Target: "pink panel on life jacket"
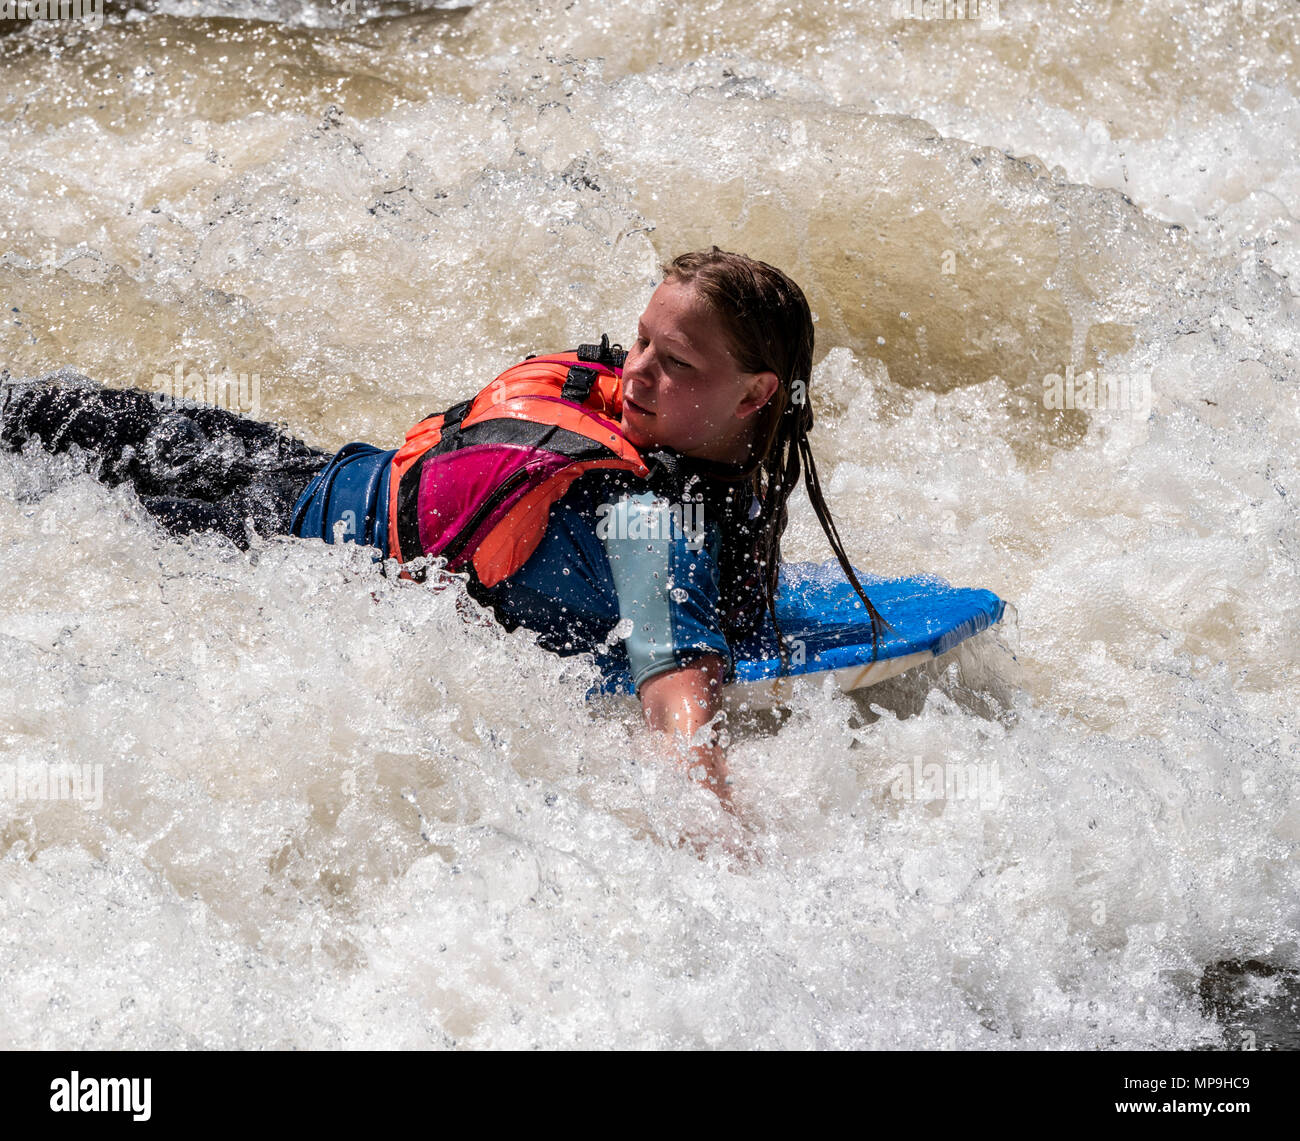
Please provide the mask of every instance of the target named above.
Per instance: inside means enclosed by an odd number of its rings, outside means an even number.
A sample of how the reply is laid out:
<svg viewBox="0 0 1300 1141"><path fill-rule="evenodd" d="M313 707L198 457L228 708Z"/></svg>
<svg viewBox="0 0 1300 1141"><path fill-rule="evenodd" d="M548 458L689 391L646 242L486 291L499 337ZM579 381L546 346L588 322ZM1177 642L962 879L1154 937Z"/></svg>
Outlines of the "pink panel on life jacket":
<svg viewBox="0 0 1300 1141"><path fill-rule="evenodd" d="M574 462L568 457L541 449L502 443L475 445L425 460L421 473L417 507L420 539L424 553L437 555L471 524L474 532L450 564L453 568L462 561L465 553L472 554L479 538L487 533L520 496L561 468ZM492 497L495 488L499 501L476 519ZM511 480L509 490L501 486Z"/></svg>

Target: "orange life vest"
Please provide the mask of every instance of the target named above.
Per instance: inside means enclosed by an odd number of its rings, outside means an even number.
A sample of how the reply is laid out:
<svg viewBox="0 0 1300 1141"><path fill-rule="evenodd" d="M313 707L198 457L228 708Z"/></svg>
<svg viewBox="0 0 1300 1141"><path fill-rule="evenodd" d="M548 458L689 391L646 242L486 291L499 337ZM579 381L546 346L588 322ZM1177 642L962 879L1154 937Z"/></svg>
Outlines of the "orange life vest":
<svg viewBox="0 0 1300 1141"><path fill-rule="evenodd" d="M516 572L535 551L546 530L550 509L582 474L599 469L623 470L645 479L651 472L646 462L624 438L619 426L622 410L622 350L603 337L600 346L582 346L576 351L531 358L505 371L470 400L416 423L391 461L388 512L388 553L405 564L421 556L442 557L449 571L469 570L480 585L490 588Z"/></svg>

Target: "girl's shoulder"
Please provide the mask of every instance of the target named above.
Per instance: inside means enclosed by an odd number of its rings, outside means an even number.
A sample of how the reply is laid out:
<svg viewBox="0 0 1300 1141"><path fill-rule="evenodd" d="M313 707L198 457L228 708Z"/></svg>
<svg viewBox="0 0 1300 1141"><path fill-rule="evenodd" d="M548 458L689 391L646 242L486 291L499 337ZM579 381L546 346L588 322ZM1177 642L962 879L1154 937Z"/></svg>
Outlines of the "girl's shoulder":
<svg viewBox="0 0 1300 1141"><path fill-rule="evenodd" d="M576 481L564 502L567 507L594 521L602 520L622 502L633 499L646 507L654 503L673 518L691 523L696 531L704 531L723 545L749 542L750 520L757 514L758 504L749 481L720 478L714 466L671 453L655 453L648 458L652 473L647 480L622 471L603 470L586 473Z"/></svg>

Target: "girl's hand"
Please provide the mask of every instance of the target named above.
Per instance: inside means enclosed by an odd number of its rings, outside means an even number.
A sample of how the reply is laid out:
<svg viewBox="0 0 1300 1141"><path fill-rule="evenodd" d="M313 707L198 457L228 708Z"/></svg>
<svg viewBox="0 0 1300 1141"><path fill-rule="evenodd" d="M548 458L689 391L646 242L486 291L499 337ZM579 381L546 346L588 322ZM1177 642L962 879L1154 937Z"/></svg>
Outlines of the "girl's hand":
<svg viewBox="0 0 1300 1141"><path fill-rule="evenodd" d="M724 659L717 655L705 655L683 667L658 674L642 684L639 691L646 720L651 728L671 735L675 743L674 759L687 765L691 777L713 790L725 808L732 811L731 794L724 750L710 730L706 730L708 741L698 741L697 736L713 719L719 706L721 689L726 670Z"/></svg>

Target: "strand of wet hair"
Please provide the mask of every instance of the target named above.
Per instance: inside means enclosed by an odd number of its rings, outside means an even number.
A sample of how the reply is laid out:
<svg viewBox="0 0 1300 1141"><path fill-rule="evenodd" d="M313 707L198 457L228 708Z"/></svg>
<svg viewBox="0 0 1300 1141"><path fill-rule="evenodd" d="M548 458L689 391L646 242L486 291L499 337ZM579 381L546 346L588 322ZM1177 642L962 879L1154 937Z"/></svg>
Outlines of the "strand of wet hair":
<svg viewBox="0 0 1300 1141"><path fill-rule="evenodd" d="M788 499L798 485L802 474L811 505L844 574L865 606L871 621L872 635L872 662L878 661L880 644L885 632L893 629L869 598L848 558L833 517L826 503L807 431L811 409L788 406L782 427L766 461L760 466L767 485L758 489L762 506L757 524L760 533L759 546L764 561L763 576L768 613L772 621L783 673L790 668L788 648L777 614L776 599L779 584L780 540L788 520Z"/></svg>
<svg viewBox="0 0 1300 1141"><path fill-rule="evenodd" d="M804 462L805 484L814 511L846 577L864 604L870 617L872 629L872 663L878 659L879 643L885 632L893 629L871 602L860 582L855 571L848 558L833 517L825 501L807 433L801 433L797 443Z"/></svg>

